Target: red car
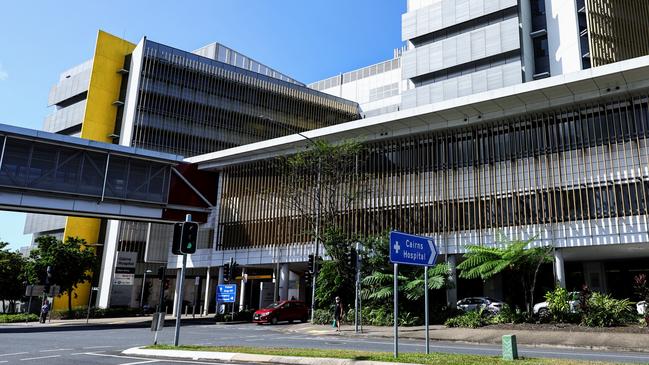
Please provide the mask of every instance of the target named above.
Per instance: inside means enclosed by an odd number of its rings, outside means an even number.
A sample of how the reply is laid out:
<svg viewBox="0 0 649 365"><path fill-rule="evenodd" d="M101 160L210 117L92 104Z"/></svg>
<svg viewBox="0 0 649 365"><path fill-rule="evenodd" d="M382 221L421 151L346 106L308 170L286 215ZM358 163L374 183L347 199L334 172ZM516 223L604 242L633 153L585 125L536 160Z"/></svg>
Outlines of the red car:
<svg viewBox="0 0 649 365"><path fill-rule="evenodd" d="M260 324L265 323L276 324L280 321L287 321L291 323L295 321L307 322L308 318L308 308L304 302L300 301L279 301L281 302L276 302L263 309L257 310L253 316L253 322Z"/></svg>

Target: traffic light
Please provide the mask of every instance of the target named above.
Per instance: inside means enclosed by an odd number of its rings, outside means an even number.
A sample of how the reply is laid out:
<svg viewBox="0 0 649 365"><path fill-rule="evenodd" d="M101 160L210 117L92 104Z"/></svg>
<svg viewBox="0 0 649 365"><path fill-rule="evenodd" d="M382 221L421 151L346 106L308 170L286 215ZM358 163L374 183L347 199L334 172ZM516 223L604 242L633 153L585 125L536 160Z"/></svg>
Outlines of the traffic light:
<svg viewBox="0 0 649 365"><path fill-rule="evenodd" d="M235 279L237 274L237 270L239 265L236 261L232 261L231 264L230 271L231 275L230 275L232 279Z"/></svg>
<svg viewBox="0 0 649 365"><path fill-rule="evenodd" d="M350 267L355 267L356 265L356 251L352 248L350 247L348 252L346 253L346 257L347 265Z"/></svg>
<svg viewBox="0 0 649 365"><path fill-rule="evenodd" d="M313 273L314 271L314 267L315 255L311 254L308 255L307 272L309 273Z"/></svg>
<svg viewBox="0 0 649 365"><path fill-rule="evenodd" d="M229 282L230 280L230 265L229 263L225 263L223 266L223 278L224 282Z"/></svg>
<svg viewBox="0 0 649 365"><path fill-rule="evenodd" d="M306 285L310 287L312 283L312 273L310 271L306 271L304 274L304 278Z"/></svg>
<svg viewBox="0 0 649 365"><path fill-rule="evenodd" d="M192 254L196 252L196 242L198 230L198 223L194 222L183 222L182 230L181 235L181 239L180 250L182 254Z"/></svg>
<svg viewBox="0 0 649 365"><path fill-rule="evenodd" d="M164 280L165 278L165 268L164 266L160 266L158 269L157 275L160 280Z"/></svg>
<svg viewBox="0 0 649 365"><path fill-rule="evenodd" d="M181 244L182 232L184 222L178 222L174 224L174 228L172 246L172 253L176 255L182 255L182 253L180 249Z"/></svg>

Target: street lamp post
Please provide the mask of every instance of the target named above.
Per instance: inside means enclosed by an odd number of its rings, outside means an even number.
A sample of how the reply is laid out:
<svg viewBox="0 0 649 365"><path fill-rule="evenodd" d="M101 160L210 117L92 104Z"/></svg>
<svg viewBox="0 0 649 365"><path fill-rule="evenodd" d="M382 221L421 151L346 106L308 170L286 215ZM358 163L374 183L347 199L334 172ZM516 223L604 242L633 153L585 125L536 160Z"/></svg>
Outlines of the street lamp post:
<svg viewBox="0 0 649 365"><path fill-rule="evenodd" d="M142 282L142 286L140 300L140 306L142 309L144 305L143 301L144 291L146 283L146 275L152 273L152 270L148 269L144 271L144 273Z"/></svg>

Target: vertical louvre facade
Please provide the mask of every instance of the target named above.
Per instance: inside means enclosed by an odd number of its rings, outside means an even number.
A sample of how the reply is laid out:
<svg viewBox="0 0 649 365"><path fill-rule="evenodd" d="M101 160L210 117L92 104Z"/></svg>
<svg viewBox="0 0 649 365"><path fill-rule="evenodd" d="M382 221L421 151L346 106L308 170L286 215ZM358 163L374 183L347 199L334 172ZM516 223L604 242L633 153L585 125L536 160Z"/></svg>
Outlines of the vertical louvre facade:
<svg viewBox="0 0 649 365"><path fill-rule="evenodd" d="M543 241L548 231L579 226L583 237L622 230L624 223L633 220L635 229L646 227L647 200L649 193L649 99L646 94L632 97L601 101L458 129L443 130L367 145L358 175L345 182L348 190L363 177L371 190L369 196L345 211L340 211L338 223L348 229L350 234L379 234L391 229L436 236L448 250L461 252L464 245L490 243L497 230L520 232L521 228L529 235L540 234ZM219 241L225 250L309 241L309 225L299 214L287 210L269 198L285 177L278 173L272 160L224 169L224 179Z"/></svg>
<svg viewBox="0 0 649 365"><path fill-rule="evenodd" d="M150 41L145 40L142 69L140 76L132 146L182 155L187 157L211 152L358 119L359 115L358 104L309 89L291 82L284 81Z"/></svg>
<svg viewBox="0 0 649 365"><path fill-rule="evenodd" d="M649 54L649 5L646 1L638 0L586 0L586 5L591 62L593 66L599 66Z"/></svg>

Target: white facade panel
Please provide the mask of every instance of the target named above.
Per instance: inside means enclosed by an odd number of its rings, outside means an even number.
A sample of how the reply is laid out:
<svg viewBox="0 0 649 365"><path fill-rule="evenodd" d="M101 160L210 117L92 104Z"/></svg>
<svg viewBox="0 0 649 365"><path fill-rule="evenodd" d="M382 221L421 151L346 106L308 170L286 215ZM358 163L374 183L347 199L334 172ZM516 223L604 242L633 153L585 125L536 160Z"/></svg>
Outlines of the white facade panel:
<svg viewBox="0 0 649 365"><path fill-rule="evenodd" d="M403 78L408 79L430 73L461 64L515 50L520 47L518 25L518 18L511 18L504 21L455 36L410 50L404 54ZM417 63L416 67L412 67L413 58ZM428 62L423 61L428 55Z"/></svg>
<svg viewBox="0 0 649 365"><path fill-rule="evenodd" d="M505 9L517 6L517 0L439 0L419 3L417 7L411 8L402 16L402 40L407 41L431 33L477 18Z"/></svg>
<svg viewBox="0 0 649 365"><path fill-rule="evenodd" d="M581 70L582 66L576 4L576 1L554 0L546 0L546 21L547 25L550 71L552 75L556 75L565 74Z"/></svg>

